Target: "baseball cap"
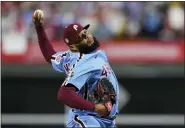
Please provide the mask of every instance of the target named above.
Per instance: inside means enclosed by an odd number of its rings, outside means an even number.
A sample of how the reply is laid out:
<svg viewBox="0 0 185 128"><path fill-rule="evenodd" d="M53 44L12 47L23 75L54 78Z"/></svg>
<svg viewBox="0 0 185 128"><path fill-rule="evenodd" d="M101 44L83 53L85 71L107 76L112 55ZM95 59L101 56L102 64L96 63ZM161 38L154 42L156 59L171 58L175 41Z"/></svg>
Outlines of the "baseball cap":
<svg viewBox="0 0 185 128"><path fill-rule="evenodd" d="M72 23L74 24L71 24L66 27L65 27L63 35L63 39L64 41L68 46L76 43L77 39L79 34L82 30L87 29L89 28L90 24L87 24L84 28L81 24L77 23Z"/></svg>

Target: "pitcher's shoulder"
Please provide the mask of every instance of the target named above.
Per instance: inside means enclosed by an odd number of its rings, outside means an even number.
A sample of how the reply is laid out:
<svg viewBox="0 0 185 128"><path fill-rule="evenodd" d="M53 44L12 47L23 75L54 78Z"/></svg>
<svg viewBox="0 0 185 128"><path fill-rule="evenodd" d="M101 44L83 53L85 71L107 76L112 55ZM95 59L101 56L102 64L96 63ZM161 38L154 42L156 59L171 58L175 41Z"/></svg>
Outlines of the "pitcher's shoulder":
<svg viewBox="0 0 185 128"><path fill-rule="evenodd" d="M99 68L101 68L103 64L107 62L108 60L104 51L105 50L98 50L93 54L95 55L93 55L89 58L89 62L88 63L94 67Z"/></svg>
<svg viewBox="0 0 185 128"><path fill-rule="evenodd" d="M97 62L102 63L108 62L108 59L106 54L104 50L98 50L97 53L96 57L95 57Z"/></svg>

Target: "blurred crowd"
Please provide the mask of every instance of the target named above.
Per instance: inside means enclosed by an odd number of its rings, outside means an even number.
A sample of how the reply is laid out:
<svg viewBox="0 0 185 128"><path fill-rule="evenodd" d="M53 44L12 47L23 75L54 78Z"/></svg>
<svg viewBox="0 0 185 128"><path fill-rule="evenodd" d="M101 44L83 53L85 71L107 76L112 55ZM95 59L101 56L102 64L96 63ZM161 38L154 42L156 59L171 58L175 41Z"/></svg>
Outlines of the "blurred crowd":
<svg viewBox="0 0 185 128"><path fill-rule="evenodd" d="M32 22L32 14L35 9L42 9L44 12L45 24L45 28L48 36L50 40L54 40L59 41L62 39L62 34L65 26L69 24L74 22L78 22L82 24L82 25L91 24L89 31L100 40L110 40L133 39L153 39L168 40L179 39L184 38L184 2L1 2L2 18L2 35L14 34L12 35L18 34L27 39L25 40L35 41L37 38L33 23Z"/></svg>

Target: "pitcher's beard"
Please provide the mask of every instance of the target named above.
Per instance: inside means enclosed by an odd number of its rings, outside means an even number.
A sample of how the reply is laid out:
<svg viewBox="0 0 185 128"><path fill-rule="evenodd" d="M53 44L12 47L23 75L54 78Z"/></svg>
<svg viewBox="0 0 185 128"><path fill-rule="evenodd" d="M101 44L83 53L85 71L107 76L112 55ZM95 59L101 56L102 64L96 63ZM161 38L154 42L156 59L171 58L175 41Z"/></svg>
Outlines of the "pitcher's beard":
<svg viewBox="0 0 185 128"><path fill-rule="evenodd" d="M95 37L93 37L94 39L94 43L90 46L89 46L86 44L79 44L77 47L80 53L82 53L87 54L92 52L97 49L100 45L98 41Z"/></svg>

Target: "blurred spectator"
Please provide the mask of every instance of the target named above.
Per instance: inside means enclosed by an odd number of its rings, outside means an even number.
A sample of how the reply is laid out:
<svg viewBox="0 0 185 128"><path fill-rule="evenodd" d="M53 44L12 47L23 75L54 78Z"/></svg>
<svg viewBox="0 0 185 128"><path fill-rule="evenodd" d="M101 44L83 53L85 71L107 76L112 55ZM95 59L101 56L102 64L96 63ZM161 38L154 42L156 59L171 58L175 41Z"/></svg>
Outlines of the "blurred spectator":
<svg viewBox="0 0 185 128"><path fill-rule="evenodd" d="M176 2L174 2L170 4L167 14L168 16L168 21L171 29L173 29L176 33L178 37L181 36L183 36L183 33L182 35L184 28L184 9L181 5L180 7L180 3Z"/></svg>
<svg viewBox="0 0 185 128"><path fill-rule="evenodd" d="M184 32L184 2L2 2L2 35L6 35L9 33L25 33L26 39L34 42L37 39L33 24L32 23L32 14L34 10L39 8L43 10L45 14L45 24L46 32L50 40L55 40L59 41L62 40L62 35L64 27L68 24L75 22L79 22L83 25L90 23L91 24L90 31L100 40L105 40L128 39L128 38L137 39L149 38L156 39L167 40L183 38Z"/></svg>

